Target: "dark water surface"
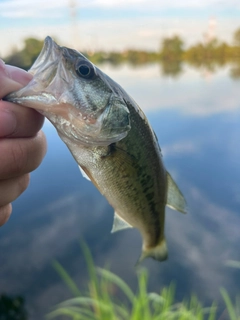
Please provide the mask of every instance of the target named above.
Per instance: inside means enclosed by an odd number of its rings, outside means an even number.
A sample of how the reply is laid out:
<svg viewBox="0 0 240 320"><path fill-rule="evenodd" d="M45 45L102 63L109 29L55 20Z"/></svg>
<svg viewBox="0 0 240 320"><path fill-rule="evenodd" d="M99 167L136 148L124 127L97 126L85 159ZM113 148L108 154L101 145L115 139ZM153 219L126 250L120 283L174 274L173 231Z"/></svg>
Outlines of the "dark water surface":
<svg viewBox="0 0 240 320"><path fill-rule="evenodd" d="M123 86L139 104L148 117L158 137L166 167L172 175L187 199L189 210L187 216L167 208L166 213L166 234L169 250L169 259L164 263L148 260L142 264L150 271L149 290L159 292L163 285L168 285L173 279L177 286L177 298L181 299L195 292L202 302L208 304L214 299L221 301L219 290L221 286L225 287L233 298L240 290L240 271L225 266L228 260L240 260L240 165L240 81L235 81L229 77L229 71L227 67L210 74L204 70L200 72L186 67L184 73L177 78L162 77L157 64L134 69L126 66L115 69L105 65L102 69ZM109 265L111 270L119 275L132 287L136 288L136 273L134 267L141 250L141 239L137 230L126 230L110 235L113 214L113 210L92 184L82 177L76 164L65 146L58 137L50 123L46 122L44 128L48 141L48 152L41 167L32 174L30 187L13 205L13 213L9 222L0 229L0 294L21 295L25 298L31 319L42 319L53 305L72 296L52 266L53 259L59 261L82 288L87 280L85 263L79 244L79 238L85 239L98 266Z"/></svg>

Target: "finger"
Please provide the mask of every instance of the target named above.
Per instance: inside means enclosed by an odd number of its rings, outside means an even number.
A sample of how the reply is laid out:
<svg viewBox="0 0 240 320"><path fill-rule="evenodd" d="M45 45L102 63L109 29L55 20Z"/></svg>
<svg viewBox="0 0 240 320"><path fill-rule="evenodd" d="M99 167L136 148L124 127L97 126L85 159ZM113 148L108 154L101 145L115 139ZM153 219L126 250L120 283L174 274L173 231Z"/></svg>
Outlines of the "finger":
<svg viewBox="0 0 240 320"><path fill-rule="evenodd" d="M30 138L8 139L0 139L0 175L1 179L7 179L19 176L32 171L38 167L42 160L46 152L46 140L45 136L41 130L36 136Z"/></svg>
<svg viewBox="0 0 240 320"><path fill-rule="evenodd" d="M0 226L1 226L7 222L11 214L12 210L12 206L10 203L2 207L0 207Z"/></svg>
<svg viewBox="0 0 240 320"><path fill-rule="evenodd" d="M0 72L0 98L2 98L8 94L14 91L16 91L23 87L22 86L21 84L7 77L3 74L1 74L1 69Z"/></svg>
<svg viewBox="0 0 240 320"><path fill-rule="evenodd" d="M0 101L0 137L27 137L34 136L41 128L44 122L44 117L39 113L33 109L21 106L8 102L4 101Z"/></svg>
<svg viewBox="0 0 240 320"><path fill-rule="evenodd" d="M25 174L25 175L18 177L6 180L4 180L0 181L0 207L2 207L12 202L24 192L28 186L30 178L30 174Z"/></svg>
<svg viewBox="0 0 240 320"><path fill-rule="evenodd" d="M35 135L39 131L42 126L44 121L44 117L32 109L28 109L5 101L0 101L0 137L27 137ZM7 65L6 66L2 60L0 60L0 98L13 91L20 89L24 85L25 85L31 80L32 76L25 71L19 68Z"/></svg>
<svg viewBox="0 0 240 320"><path fill-rule="evenodd" d="M9 65L5 65L5 68L8 75L10 79L15 80L13 81L19 82L22 86L26 86L33 77L31 74L24 70L14 66Z"/></svg>
<svg viewBox="0 0 240 320"><path fill-rule="evenodd" d="M0 60L0 99L9 93L16 90L20 89L23 85L13 79L11 79L8 73L8 68L7 70L6 66L2 60Z"/></svg>

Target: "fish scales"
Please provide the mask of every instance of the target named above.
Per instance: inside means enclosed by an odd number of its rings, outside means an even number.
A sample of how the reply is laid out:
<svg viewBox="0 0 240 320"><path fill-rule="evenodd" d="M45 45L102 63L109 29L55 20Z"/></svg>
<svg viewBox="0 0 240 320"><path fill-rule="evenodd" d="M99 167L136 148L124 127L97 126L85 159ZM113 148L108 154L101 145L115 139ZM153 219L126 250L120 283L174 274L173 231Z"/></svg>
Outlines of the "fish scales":
<svg viewBox="0 0 240 320"><path fill-rule="evenodd" d="M186 202L182 194L164 166L159 145L156 136L142 111L131 97L120 86L77 51L57 45L51 38L47 36L42 50L39 56L29 71L33 76L33 80L25 87L6 96L6 100L35 109L40 112L50 120L71 152L84 176L91 180L98 189L104 195L115 210L113 227L112 232L129 227L136 227L141 233L143 240L142 252L139 262L148 257L162 261L166 259L168 254L164 231L166 205L181 212L186 213Z"/></svg>
<svg viewBox="0 0 240 320"><path fill-rule="evenodd" d="M136 121L134 125L126 138L105 148L100 147L94 148L84 148L84 152L73 153L74 158L85 170L100 191L114 207L119 216L128 221L129 224L139 229L146 239L145 247L153 247L163 239L164 233L164 210L166 202L166 173L163 167L160 152L157 145L153 146L152 142L155 138L152 133L146 119L139 116L135 109L128 104L132 121ZM70 150L77 150L73 146ZM142 128L139 133L138 128Z"/></svg>

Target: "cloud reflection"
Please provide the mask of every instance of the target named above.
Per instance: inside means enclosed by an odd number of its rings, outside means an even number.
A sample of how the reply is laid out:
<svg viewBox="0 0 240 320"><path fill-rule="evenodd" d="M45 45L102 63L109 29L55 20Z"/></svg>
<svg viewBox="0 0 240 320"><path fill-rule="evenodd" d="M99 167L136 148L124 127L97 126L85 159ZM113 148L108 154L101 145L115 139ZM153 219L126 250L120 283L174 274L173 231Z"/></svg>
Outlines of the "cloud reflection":
<svg viewBox="0 0 240 320"><path fill-rule="evenodd" d="M35 211L33 219L39 222L34 228L29 228L23 237L24 227L20 227L14 230L14 238L10 235L1 243L5 247L4 254L4 263L1 267L0 274L0 287L7 287L10 292L23 292L30 301L36 312L46 312L48 307L70 296L61 279L51 281L47 274L52 274L50 262L53 258L64 261L64 265L81 287L86 277L86 272L82 255L78 246L78 241L81 236L87 238L96 262L100 266L110 265L112 270L121 276L132 286L136 288L136 273L134 265L141 251L141 239L139 233L135 230L127 230L110 235L112 215L112 210L98 193L94 194L88 194L81 191L74 194L69 194ZM189 206L189 214L183 215L169 209L167 211L166 234L169 247L169 260L162 264L149 260L143 264L148 266L150 277L150 291L159 291L162 286L175 278L179 280L179 269L188 274L189 290L196 291L202 300L219 298L219 286L229 287L234 294L234 278L231 274L230 270L226 270L225 264L227 260L240 258L236 254L236 245L240 240L239 228L240 218L237 212L222 207L211 201L203 191L185 182L185 192ZM39 293L29 295L32 289L36 284L36 277L44 277L44 273L47 279L41 280L43 286L46 280L46 288ZM17 242L19 250L15 250ZM30 226L31 221L27 220ZM17 278L21 277L21 281Z"/></svg>
<svg viewBox="0 0 240 320"><path fill-rule="evenodd" d="M200 146L196 144L197 143L190 140L182 140L175 143L166 145L161 148L163 156L166 157L170 157L174 155L175 156L179 154L185 154L183 155L190 154L195 154L199 152L200 150Z"/></svg>
<svg viewBox="0 0 240 320"><path fill-rule="evenodd" d="M226 260L240 260L239 251L240 234L239 197L239 120L238 85L227 78L228 69L223 70L207 81L190 68L186 70L186 77L175 80L159 77L159 70L154 66L137 69L110 70L105 66L107 73L122 84L140 104L149 117L159 138L163 143L164 161L187 199L189 212L186 216L167 208L166 221L166 234L169 250L169 260L161 264L150 259L144 263L150 274L149 291L160 291L163 285L167 285L174 279L177 283L177 297L181 298L194 292L204 301L219 298L219 286L225 286L234 296L240 286L239 279L231 268L225 266ZM88 244L94 257L96 264L103 267L107 265L136 289L136 272L134 265L141 252L141 238L137 230L127 230L114 234L110 233L113 216L113 210L106 201L85 179L81 179L79 171L68 151L62 144L53 127L46 123L45 128L48 137L49 151L41 167L33 174L30 188L14 205L14 214L8 223L1 229L0 254L0 288L7 293L23 294L32 310L31 319L40 320L51 306L70 296L63 283L51 266L52 259L58 259L82 289L88 278L83 256L79 246L79 238L84 238ZM198 108L204 108L204 115L199 115Z"/></svg>
<svg viewBox="0 0 240 320"><path fill-rule="evenodd" d="M226 76L229 74L230 67L223 68L212 75L212 79L206 79L201 76L198 71L186 66L183 71L184 81L180 79L174 79L159 76L158 65L154 64L143 68L136 69L125 66L120 69L111 69L110 66L101 66L101 69L105 72L121 85L134 99L147 114L155 110L176 110L190 116L203 117L207 117L218 114L225 113L232 111L240 110L239 100L235 98L239 96L239 87L238 82L233 81Z"/></svg>

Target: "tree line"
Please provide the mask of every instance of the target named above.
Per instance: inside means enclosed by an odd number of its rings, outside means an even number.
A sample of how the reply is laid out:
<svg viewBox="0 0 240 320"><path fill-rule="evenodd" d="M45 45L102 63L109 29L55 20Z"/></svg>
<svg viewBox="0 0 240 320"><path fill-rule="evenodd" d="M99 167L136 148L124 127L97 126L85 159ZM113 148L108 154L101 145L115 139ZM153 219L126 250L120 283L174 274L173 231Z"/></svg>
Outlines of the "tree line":
<svg viewBox="0 0 240 320"><path fill-rule="evenodd" d="M231 45L225 42L222 42L215 38L209 41L198 43L190 47L185 49L184 41L177 35L162 39L158 52L151 51L137 50L130 49L120 52L109 51L83 52L92 62L99 65L99 64L107 62L116 65L124 63L128 63L135 66L149 63L158 62L161 64L162 72L164 74L178 75L182 70L182 64L187 63L197 68L204 67L212 72L217 66L223 66L228 63L234 64L231 73L232 77L240 78L240 28L234 32ZM25 69L29 69L35 60L42 48L44 41L33 38L29 38L24 41L24 48L21 50L15 50L8 56L4 60L8 63Z"/></svg>

